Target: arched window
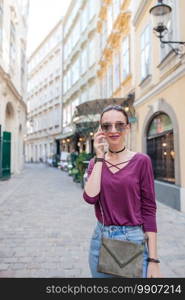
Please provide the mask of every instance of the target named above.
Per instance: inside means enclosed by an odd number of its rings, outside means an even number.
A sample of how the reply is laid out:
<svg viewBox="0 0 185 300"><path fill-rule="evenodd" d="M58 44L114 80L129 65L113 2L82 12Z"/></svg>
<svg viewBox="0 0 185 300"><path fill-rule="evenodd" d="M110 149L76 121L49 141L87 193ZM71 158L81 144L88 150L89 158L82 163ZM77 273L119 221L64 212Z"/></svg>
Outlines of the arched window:
<svg viewBox="0 0 185 300"><path fill-rule="evenodd" d="M170 117L164 113L160 113L154 117L150 123L148 128L147 135L147 153L151 158L153 166L154 174L155 179L175 184L175 180L174 161L175 157L174 146L173 130L172 123Z"/></svg>

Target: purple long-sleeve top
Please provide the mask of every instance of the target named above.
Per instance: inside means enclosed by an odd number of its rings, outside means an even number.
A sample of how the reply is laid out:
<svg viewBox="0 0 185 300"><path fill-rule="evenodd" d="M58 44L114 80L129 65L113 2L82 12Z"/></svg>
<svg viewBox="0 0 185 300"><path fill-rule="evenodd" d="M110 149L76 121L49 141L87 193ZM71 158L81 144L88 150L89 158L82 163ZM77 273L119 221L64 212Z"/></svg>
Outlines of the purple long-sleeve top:
<svg viewBox="0 0 185 300"><path fill-rule="evenodd" d="M95 213L98 220L107 226L111 225L124 226L124 225L131 226L142 225L144 232L157 232L156 217L156 207L154 183L154 179L152 165L150 157L146 154L137 152L129 161L126 166L117 171L113 174L104 160L103 162L101 178L101 186L99 194L91 198L84 190L83 197L87 203L95 204ZM88 178L90 175L94 166L94 158L92 158L89 163L88 168ZM100 200L103 213L103 218L100 207L99 202Z"/></svg>

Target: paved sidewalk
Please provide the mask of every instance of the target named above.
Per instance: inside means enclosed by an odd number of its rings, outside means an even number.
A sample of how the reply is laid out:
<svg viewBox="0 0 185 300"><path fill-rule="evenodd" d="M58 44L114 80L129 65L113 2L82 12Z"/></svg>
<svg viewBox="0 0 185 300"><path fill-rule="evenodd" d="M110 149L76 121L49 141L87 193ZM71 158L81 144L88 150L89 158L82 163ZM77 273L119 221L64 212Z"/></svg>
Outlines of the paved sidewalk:
<svg viewBox="0 0 185 300"><path fill-rule="evenodd" d="M8 181L0 182L0 277L90 277L88 262L88 251L91 233L96 222L94 215L94 211L93 207L85 202L82 197L83 191L79 184L73 182L71 177L58 169L49 167L41 164L28 164L21 175L15 176ZM158 243L159 255L161 259L161 266L164 277L185 277L185 241L183 238L185 226L185 215L158 202Z"/></svg>

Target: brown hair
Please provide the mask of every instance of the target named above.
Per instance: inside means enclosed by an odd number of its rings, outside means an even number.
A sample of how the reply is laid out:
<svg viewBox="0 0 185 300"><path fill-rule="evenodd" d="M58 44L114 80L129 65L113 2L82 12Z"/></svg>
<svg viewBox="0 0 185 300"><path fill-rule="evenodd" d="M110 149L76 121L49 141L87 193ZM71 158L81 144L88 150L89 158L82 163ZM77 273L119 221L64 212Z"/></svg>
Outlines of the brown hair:
<svg viewBox="0 0 185 300"><path fill-rule="evenodd" d="M114 110L122 112L123 114L126 118L126 123L129 124L129 119L127 114L123 108L122 106L118 105L110 105L106 107L105 107L102 112L100 116L100 122L104 113L110 111L110 110Z"/></svg>

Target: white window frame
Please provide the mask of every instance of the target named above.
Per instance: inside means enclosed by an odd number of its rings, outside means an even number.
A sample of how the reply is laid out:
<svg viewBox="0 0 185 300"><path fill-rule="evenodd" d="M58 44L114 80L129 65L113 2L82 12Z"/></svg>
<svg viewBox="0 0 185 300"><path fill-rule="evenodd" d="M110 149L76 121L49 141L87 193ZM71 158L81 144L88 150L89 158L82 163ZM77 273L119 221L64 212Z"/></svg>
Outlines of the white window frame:
<svg viewBox="0 0 185 300"><path fill-rule="evenodd" d="M121 61L122 69L122 80L125 80L130 73L130 40L129 36L126 36L122 41L122 63Z"/></svg>
<svg viewBox="0 0 185 300"><path fill-rule="evenodd" d="M118 53L115 53L114 58L113 69L114 67L113 76L113 89L114 91L117 90L120 85L120 52L116 52Z"/></svg>
<svg viewBox="0 0 185 300"><path fill-rule="evenodd" d="M87 71L88 65L87 58L88 54L87 53L87 47L85 47L82 52L81 55L81 74L83 74Z"/></svg>
<svg viewBox="0 0 185 300"><path fill-rule="evenodd" d="M85 31L88 23L88 7L86 4L85 7L83 9L81 16L81 20L80 24L81 23L80 25L81 29L81 33Z"/></svg>
<svg viewBox="0 0 185 300"><path fill-rule="evenodd" d="M151 28L150 24L147 24L141 34L140 39L141 61L141 80L143 80L151 74Z"/></svg>
<svg viewBox="0 0 185 300"><path fill-rule="evenodd" d="M104 21L103 24L102 28L101 41L101 49L102 51L105 47L106 42L107 38L107 21Z"/></svg>
<svg viewBox="0 0 185 300"><path fill-rule="evenodd" d="M109 36L112 31L113 23L113 7L111 3L108 8L107 15L107 35Z"/></svg>
<svg viewBox="0 0 185 300"><path fill-rule="evenodd" d="M112 96L113 90L113 67L111 63L108 68L107 75L107 93L108 95L106 96L110 97Z"/></svg>
<svg viewBox="0 0 185 300"><path fill-rule="evenodd" d="M90 67L95 63L96 59L96 49L95 40L94 38L89 42L88 46L88 50L89 54L88 52L89 60L89 67Z"/></svg>
<svg viewBox="0 0 185 300"><path fill-rule="evenodd" d="M95 14L96 10L96 4L97 6L96 0L88 0L89 8L88 6L89 16L89 23L91 21Z"/></svg>
<svg viewBox="0 0 185 300"><path fill-rule="evenodd" d="M113 0L113 22L115 22L115 21L118 16L120 11L121 1L119 0Z"/></svg>
<svg viewBox="0 0 185 300"><path fill-rule="evenodd" d="M10 65L13 66L15 65L16 61L17 54L16 47L16 30L15 25L11 20L10 25L10 54L9 52L10 60Z"/></svg>

